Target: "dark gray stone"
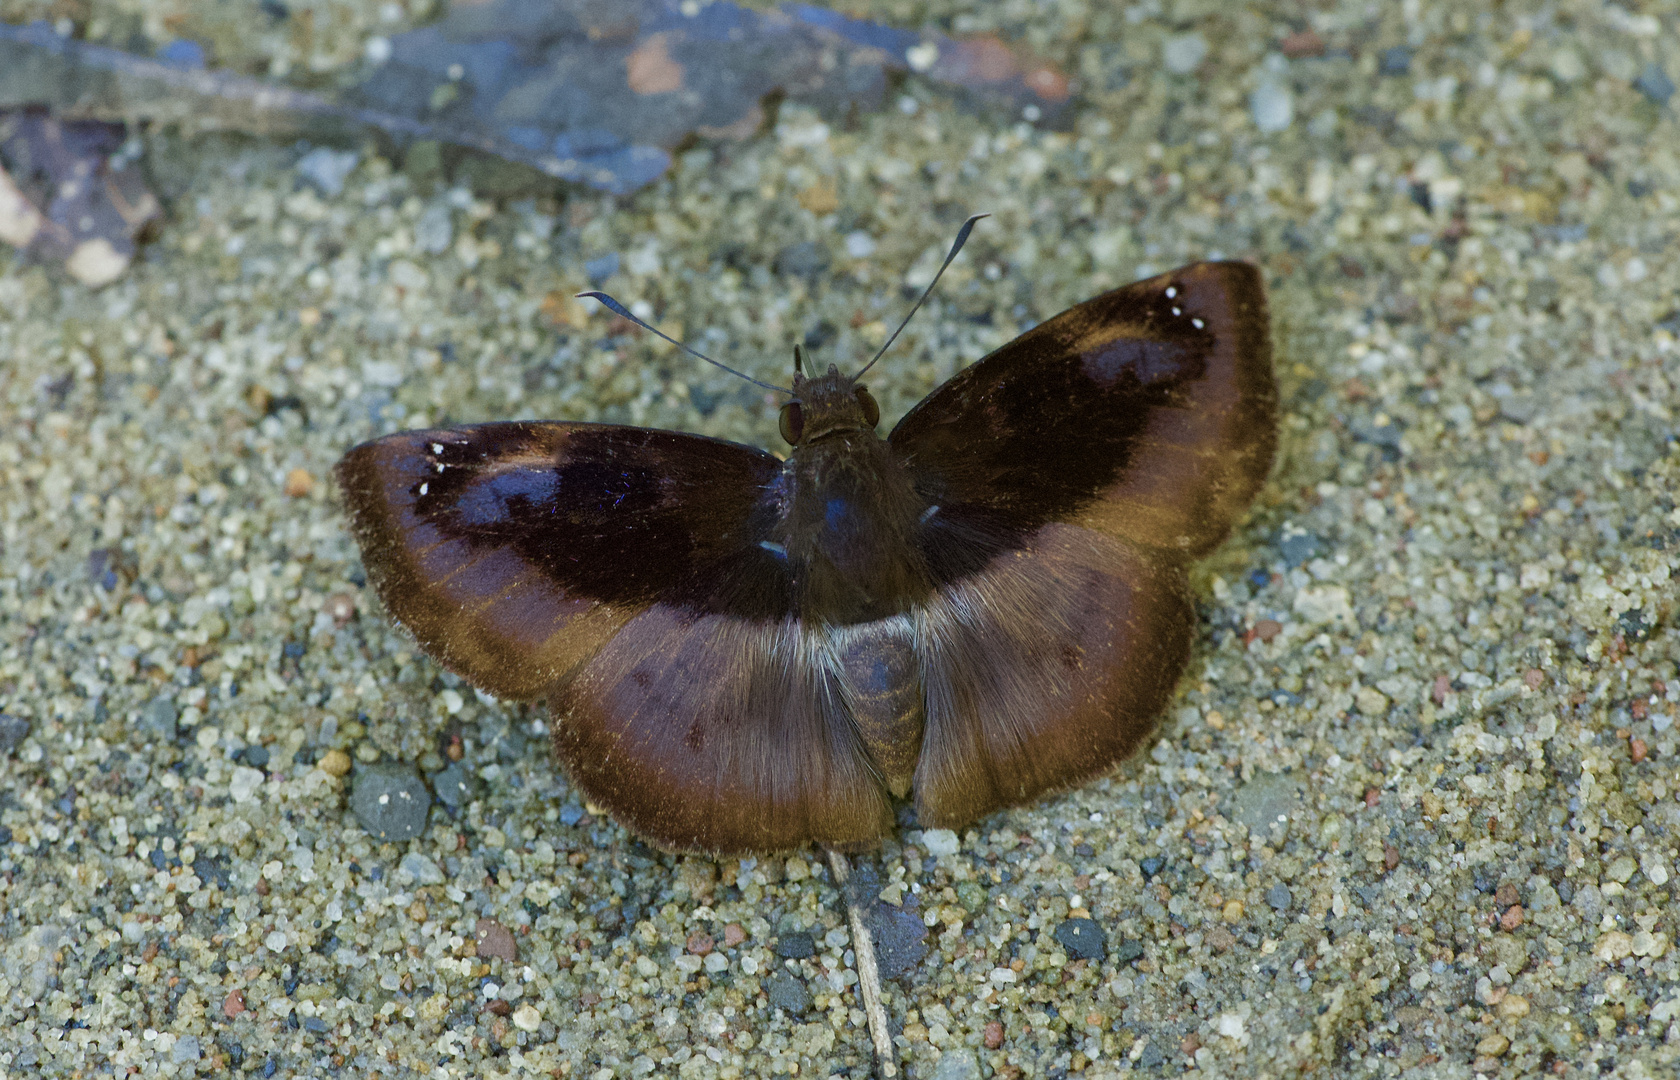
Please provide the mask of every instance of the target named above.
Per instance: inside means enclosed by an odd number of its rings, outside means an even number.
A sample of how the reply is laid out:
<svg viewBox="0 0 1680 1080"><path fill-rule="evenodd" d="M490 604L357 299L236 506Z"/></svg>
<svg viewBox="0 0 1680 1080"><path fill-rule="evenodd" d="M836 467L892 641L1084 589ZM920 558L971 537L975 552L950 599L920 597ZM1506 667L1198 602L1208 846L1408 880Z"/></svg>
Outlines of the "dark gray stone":
<svg viewBox="0 0 1680 1080"><path fill-rule="evenodd" d="M772 1008L779 1008L792 1015L802 1015L809 1010L812 1004L811 994L802 980L788 973L775 973L766 980L766 991L769 1003Z"/></svg>
<svg viewBox="0 0 1680 1080"><path fill-rule="evenodd" d="M774 949L777 956L786 959L803 959L814 955L814 941L809 933L800 931L783 934L776 941Z"/></svg>
<svg viewBox="0 0 1680 1080"><path fill-rule="evenodd" d="M591 285L598 286L618 272L620 265L620 255L615 252L610 252L595 258L587 260L583 267Z"/></svg>
<svg viewBox="0 0 1680 1080"><path fill-rule="evenodd" d="M1319 555L1323 549L1320 540L1313 534L1291 526L1286 526L1278 542L1279 549L1287 566L1292 569L1298 567Z"/></svg>
<svg viewBox="0 0 1680 1080"><path fill-rule="evenodd" d="M813 278L821 274L830 265L830 256L824 248L814 241L804 241L784 247L775 257L774 266L777 273L790 276Z"/></svg>
<svg viewBox="0 0 1680 1080"><path fill-rule="evenodd" d="M911 972L921 963L928 951L925 941L927 927L915 912L879 902L868 920L870 932L873 936L879 976L884 979L898 978Z"/></svg>
<svg viewBox="0 0 1680 1080"><path fill-rule="evenodd" d="M22 716L11 714L0 714L0 753L11 754L28 735L31 727L29 720Z"/></svg>
<svg viewBox="0 0 1680 1080"><path fill-rule="evenodd" d="M420 836L425 827L431 801L431 795L411 764L401 763L376 765L357 770L350 801L352 809L364 829L380 841L406 841Z"/></svg>
<svg viewBox="0 0 1680 1080"><path fill-rule="evenodd" d="M1282 913L1289 909L1293 901L1292 891L1284 884L1280 882L1273 884L1266 892L1266 903L1276 911Z"/></svg>
<svg viewBox="0 0 1680 1080"><path fill-rule="evenodd" d="M1071 959L1100 959L1107 955L1106 935L1098 923L1088 918L1074 918L1061 923L1054 932L1054 938L1067 952Z"/></svg>
<svg viewBox="0 0 1680 1080"><path fill-rule="evenodd" d="M1658 105L1665 105L1675 92L1675 84L1660 65L1653 61L1646 66L1642 72L1633 82L1633 86L1654 103Z"/></svg>
<svg viewBox="0 0 1680 1080"><path fill-rule="evenodd" d="M455 811L469 802L473 796L471 776L459 762L453 762L430 776L437 801Z"/></svg>
<svg viewBox="0 0 1680 1080"><path fill-rule="evenodd" d="M149 703L142 712L141 721L144 728L150 733L165 741L172 741L178 736L178 709L171 699L159 697Z"/></svg>
<svg viewBox="0 0 1680 1080"><path fill-rule="evenodd" d="M1255 773L1234 795L1227 816L1256 832L1268 831L1280 818L1288 819L1296 809L1299 798L1299 787L1294 778L1284 773Z"/></svg>

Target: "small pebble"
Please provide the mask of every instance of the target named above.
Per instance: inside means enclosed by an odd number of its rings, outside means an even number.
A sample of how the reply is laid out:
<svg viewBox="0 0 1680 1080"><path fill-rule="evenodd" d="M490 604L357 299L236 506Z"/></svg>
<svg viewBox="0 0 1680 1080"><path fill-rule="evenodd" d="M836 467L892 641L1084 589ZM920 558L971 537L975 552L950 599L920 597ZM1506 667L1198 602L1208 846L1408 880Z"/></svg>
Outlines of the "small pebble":
<svg viewBox="0 0 1680 1080"><path fill-rule="evenodd" d="M1494 1033L1483 1038L1476 1044L1475 1051L1478 1056L1499 1058L1507 1051L1510 1045L1509 1039L1499 1033Z"/></svg>
<svg viewBox="0 0 1680 1080"><path fill-rule="evenodd" d="M517 961L519 956L517 942L511 930L496 920L488 918L481 918L476 923L475 936L479 956L497 957L509 963Z"/></svg>
<svg viewBox="0 0 1680 1080"><path fill-rule="evenodd" d="M350 771L352 764L349 755L340 749L332 749L322 756L317 763L317 768L324 773L336 777L342 777Z"/></svg>
<svg viewBox="0 0 1680 1080"><path fill-rule="evenodd" d="M1250 94L1250 112L1256 127L1263 133L1271 134L1286 130L1293 121L1293 94L1279 82L1268 79L1260 83Z"/></svg>
<svg viewBox="0 0 1680 1080"><path fill-rule="evenodd" d="M399 763L365 767L357 773L350 799L351 808L364 829L376 839L383 841L402 841L414 839L423 833L430 807L431 795L411 765Z"/></svg>
<svg viewBox="0 0 1680 1080"><path fill-rule="evenodd" d="M1209 47L1206 38L1200 33L1193 32L1169 37L1164 41L1162 49L1162 62L1167 71L1179 75L1188 75L1196 70L1208 53Z"/></svg>
<svg viewBox="0 0 1680 1080"><path fill-rule="evenodd" d="M341 628L348 624L356 615L356 605L354 599L347 594L339 593L329 597L323 606L323 612L331 618L337 628Z"/></svg>
<svg viewBox="0 0 1680 1080"><path fill-rule="evenodd" d="M991 1020L985 1026L983 1030L983 1041L986 1048L992 1050L997 1050L1004 1042L1004 1027L1001 1021Z"/></svg>
<svg viewBox="0 0 1680 1080"><path fill-rule="evenodd" d="M11 754L29 733L31 725L25 717L12 714L0 714L0 753Z"/></svg>
<svg viewBox="0 0 1680 1080"><path fill-rule="evenodd" d="M1652 102L1658 105L1666 105L1675 92L1675 85L1661 65L1654 61L1647 64L1639 76L1634 80L1633 85Z"/></svg>
<svg viewBox="0 0 1680 1080"><path fill-rule="evenodd" d="M285 495L295 498L307 497L314 491L315 479L308 470L301 468L294 468L288 472L284 482L283 490Z"/></svg>
<svg viewBox="0 0 1680 1080"><path fill-rule="evenodd" d="M243 991L239 989L233 989L225 997L222 1006L223 1015L230 1019L234 1018L245 1012L247 1008Z"/></svg>
<svg viewBox="0 0 1680 1080"><path fill-rule="evenodd" d="M525 1004L514 1010L510 1018L516 1028L529 1033L533 1033L539 1030L542 1020L542 1014L537 1007L531 1004Z"/></svg>
<svg viewBox="0 0 1680 1080"><path fill-rule="evenodd" d="M1499 1016L1506 1019L1520 1019L1527 1016L1531 1009L1529 1000L1523 995L1508 992L1500 1001L1496 1007L1496 1011Z"/></svg>
<svg viewBox="0 0 1680 1080"><path fill-rule="evenodd" d="M954 855L959 851L959 839L954 831L947 829L925 830L922 836L922 846L926 848L929 855L934 857Z"/></svg>
<svg viewBox="0 0 1680 1080"><path fill-rule="evenodd" d="M1286 885L1280 882L1276 882L1268 888L1266 895L1266 903L1277 912L1286 912L1290 907L1293 899L1291 891Z"/></svg>
<svg viewBox="0 0 1680 1080"><path fill-rule="evenodd" d="M416 884L421 886L440 884L446 880L442 871L432 859L417 852L409 852L403 856L398 865L398 872L407 876Z"/></svg>
<svg viewBox="0 0 1680 1080"><path fill-rule="evenodd" d="M811 1008L812 1002L811 994L801 979L789 973L778 972L765 981L765 990L771 1007L783 1010L792 1016L801 1016Z"/></svg>
<svg viewBox="0 0 1680 1080"><path fill-rule="evenodd" d="M1102 959L1107 953L1106 936L1098 922L1088 918L1071 918L1060 924L1054 932L1054 938L1067 952L1071 959Z"/></svg>
<svg viewBox="0 0 1680 1080"><path fill-rule="evenodd" d="M142 714L142 723L148 732L162 741L172 741L178 737L178 721L179 713L174 701L160 696L149 703Z"/></svg>
<svg viewBox="0 0 1680 1080"><path fill-rule="evenodd" d="M1322 37L1310 28L1289 34L1279 41L1279 50L1288 58L1295 59L1322 56L1326 49L1326 44Z"/></svg>
<svg viewBox="0 0 1680 1080"><path fill-rule="evenodd" d="M458 809L469 802L472 797L469 774L464 766L458 762L453 762L447 766L431 775L431 782L438 801L450 809ZM562 822L566 816L563 810Z"/></svg>
<svg viewBox="0 0 1680 1080"><path fill-rule="evenodd" d="M941 1055L929 1076L929 1080L981 1080L982 1075L980 1066L974 1051L965 1047L948 1049Z"/></svg>
<svg viewBox="0 0 1680 1080"><path fill-rule="evenodd" d="M264 779L263 771L244 766L236 766L232 771L228 789L230 798L237 804L251 801L262 786Z"/></svg>
<svg viewBox="0 0 1680 1080"><path fill-rule="evenodd" d="M805 959L815 954L814 942L811 934L802 931L783 934L777 940L774 946L774 950L777 956L786 959Z"/></svg>
<svg viewBox="0 0 1680 1080"><path fill-rule="evenodd" d="M358 163L359 153L348 150L336 150L326 147L317 147L300 158L296 166L298 173L327 197L332 198L342 194L347 179Z"/></svg>
<svg viewBox="0 0 1680 1080"><path fill-rule="evenodd" d="M746 940L747 936L745 929L738 923L730 923L724 927L724 943L726 947L733 948L738 946Z"/></svg>

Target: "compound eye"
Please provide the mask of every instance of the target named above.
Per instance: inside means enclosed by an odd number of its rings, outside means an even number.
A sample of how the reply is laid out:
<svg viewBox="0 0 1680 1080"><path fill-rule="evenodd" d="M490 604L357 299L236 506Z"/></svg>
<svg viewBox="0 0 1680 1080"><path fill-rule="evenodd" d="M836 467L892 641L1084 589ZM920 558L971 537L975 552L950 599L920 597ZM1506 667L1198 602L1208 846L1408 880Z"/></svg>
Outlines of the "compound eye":
<svg viewBox="0 0 1680 1080"><path fill-rule="evenodd" d="M864 414L865 421L870 428L874 428L878 424L880 417L880 407L869 391L865 387L859 386L854 389L854 395Z"/></svg>
<svg viewBox="0 0 1680 1080"><path fill-rule="evenodd" d="M797 446L802 438L804 421L802 407L798 401L786 403L781 409L779 420L780 434L789 445Z"/></svg>

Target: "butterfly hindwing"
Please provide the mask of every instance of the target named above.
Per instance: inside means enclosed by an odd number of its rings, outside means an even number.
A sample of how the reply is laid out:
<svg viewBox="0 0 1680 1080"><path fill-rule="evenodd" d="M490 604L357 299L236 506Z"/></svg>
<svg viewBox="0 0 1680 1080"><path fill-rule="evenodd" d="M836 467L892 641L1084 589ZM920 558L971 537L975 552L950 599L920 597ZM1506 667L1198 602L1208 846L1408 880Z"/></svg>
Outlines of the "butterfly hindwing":
<svg viewBox="0 0 1680 1080"><path fill-rule="evenodd" d="M799 620L755 621L689 613L659 604L632 619L550 702L562 720L553 733L556 748L585 792L641 832L673 847L729 852L791 848L811 840L844 850L871 845L892 828L892 814L879 779L872 773L842 703L833 667Z"/></svg>
<svg viewBox="0 0 1680 1080"><path fill-rule="evenodd" d="M982 571L944 589L917 617L926 712L925 734L915 781L919 820L925 825L957 828L981 815L1096 776L1130 754L1152 729L1188 656L1193 616L1181 568L1156 561L1151 553L1087 529L1056 523L1036 531L1023 549L997 559Z"/></svg>

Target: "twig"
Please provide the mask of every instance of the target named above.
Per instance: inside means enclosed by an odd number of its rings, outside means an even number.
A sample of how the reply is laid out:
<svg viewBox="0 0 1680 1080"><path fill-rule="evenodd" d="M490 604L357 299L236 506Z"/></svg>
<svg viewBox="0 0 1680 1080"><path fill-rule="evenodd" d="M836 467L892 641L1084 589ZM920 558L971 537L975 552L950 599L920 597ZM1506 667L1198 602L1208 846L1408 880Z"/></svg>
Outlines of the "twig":
<svg viewBox="0 0 1680 1080"><path fill-rule="evenodd" d="M845 899L859 978L859 989L880 1073L884 1080L894 1080L899 1074L882 998L873 937L864 919L862 909L855 900L849 887L850 865L846 857L838 851L826 849L835 882Z"/></svg>

